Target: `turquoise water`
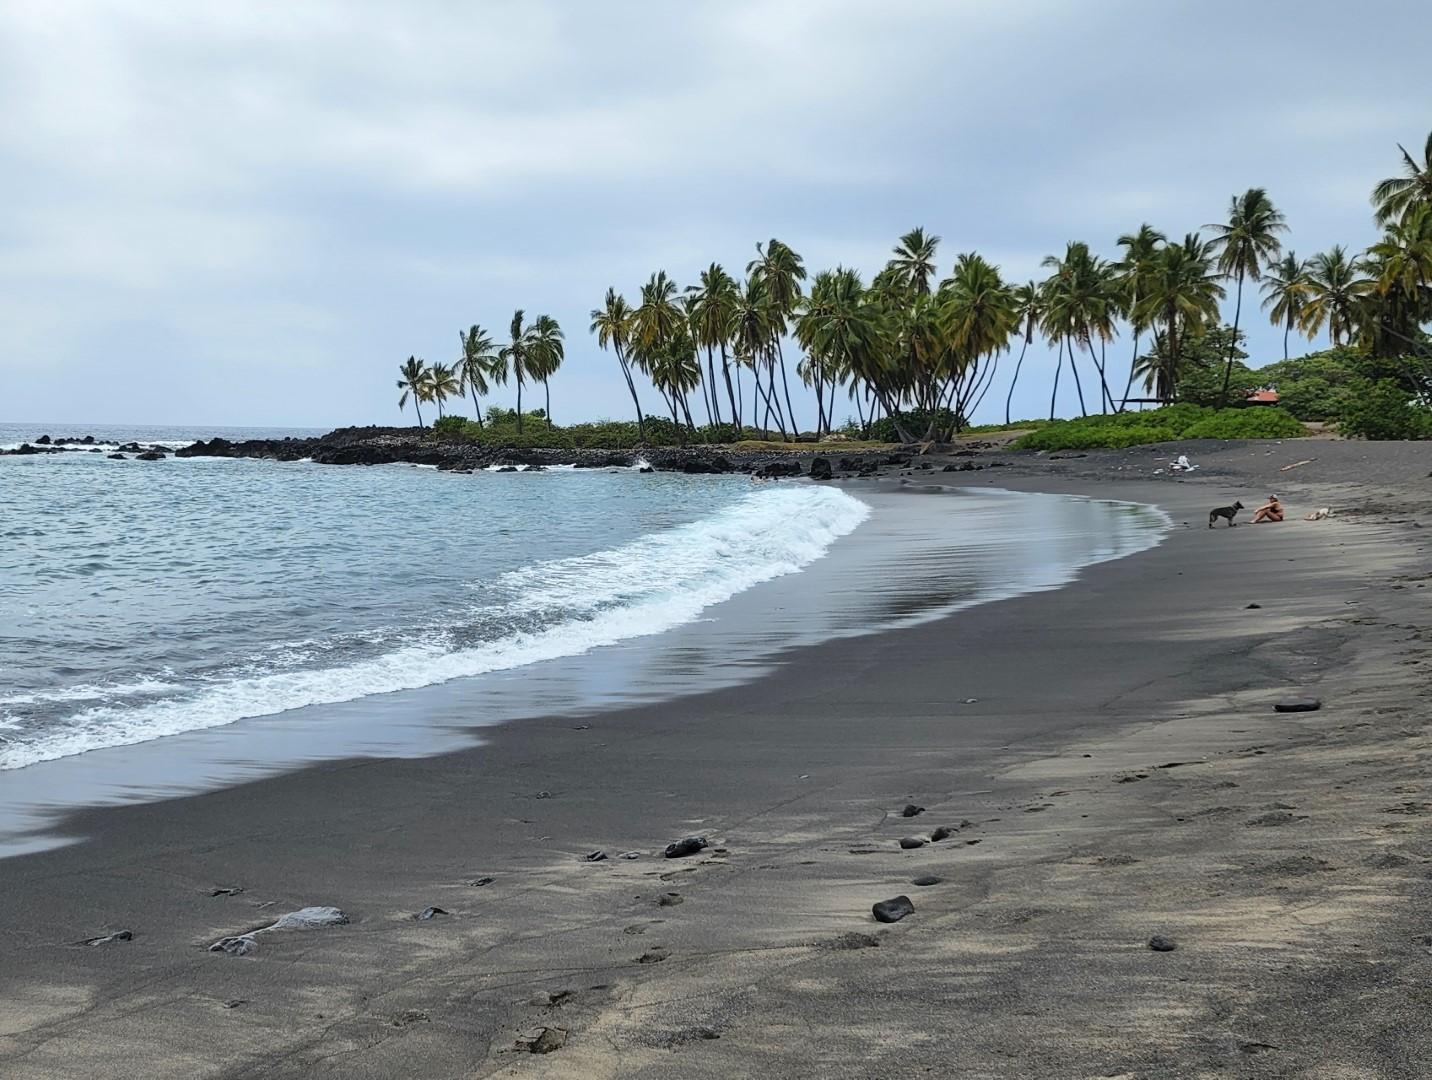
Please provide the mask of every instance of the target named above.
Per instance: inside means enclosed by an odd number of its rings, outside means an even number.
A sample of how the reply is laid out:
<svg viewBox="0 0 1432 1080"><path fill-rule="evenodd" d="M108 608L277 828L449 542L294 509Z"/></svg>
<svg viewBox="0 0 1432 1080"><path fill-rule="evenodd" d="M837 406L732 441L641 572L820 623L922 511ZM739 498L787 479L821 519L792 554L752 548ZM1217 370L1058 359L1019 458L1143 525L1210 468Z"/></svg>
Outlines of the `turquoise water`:
<svg viewBox="0 0 1432 1080"><path fill-rule="evenodd" d="M0 698L0 769L11 769L103 747L134 743L304 707L346 701L512 668L671 628L760 581L801 569L865 519L865 505L830 487L755 487L744 477L696 478L629 471L451 474L407 466L352 468L225 459L110 460L101 453L0 458L7 514L0 528L0 651L9 661Z"/></svg>
<svg viewBox="0 0 1432 1080"><path fill-rule="evenodd" d="M759 677L793 649L944 617L967 606L1065 585L1088 566L1158 544L1168 520L1151 507L982 488L928 496L892 485L752 484L748 478L597 470L456 474L409 466L342 467L225 459L112 460L84 452L0 459L0 856L58 843L52 822L71 808L162 798L234 783L305 764L361 756L422 756L476 743L482 726L537 715L580 715L686 695ZM128 429L114 439L161 440L154 430ZM206 432L179 430L175 444Z"/></svg>

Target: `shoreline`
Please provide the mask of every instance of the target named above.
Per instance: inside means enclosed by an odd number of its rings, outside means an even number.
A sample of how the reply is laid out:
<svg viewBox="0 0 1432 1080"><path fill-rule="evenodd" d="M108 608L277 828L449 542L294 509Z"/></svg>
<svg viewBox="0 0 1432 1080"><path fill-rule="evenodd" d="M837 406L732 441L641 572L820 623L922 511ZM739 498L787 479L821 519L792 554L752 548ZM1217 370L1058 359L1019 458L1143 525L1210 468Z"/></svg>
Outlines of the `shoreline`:
<svg viewBox="0 0 1432 1080"><path fill-rule="evenodd" d="M79 815L90 842L7 861L0 920L15 945L0 963L0 995L15 1004L0 1036L0 1061L13 1076L100 1076L115 1054L150 1076L667 1076L874 1074L1186 1076L1217 1068L1242 1076L1413 1076L1426 1051L1405 986L1424 956L1408 942L1432 837L1419 815L1426 723L1409 715L1417 699L1415 582L1388 583L1427 547L1410 525L1428 512L1421 453L1348 444L1295 482L1279 471L1303 449L1225 446L1192 481L1152 480L1152 456L1111 453L1002 472L998 485L1163 503L1186 528L1152 551L1089 568L1070 586L968 609L947 620L813 648L755 683L595 718L588 728L561 717L493 728L486 747L421 760L340 762L191 798ZM1207 532L1196 518L1236 481L1241 491L1279 483L1292 507L1332 492L1335 521ZM266 942L254 958L206 953L204 944L275 912L330 902L350 913L351 925ZM1290 721L1268 707L1286 689L1312 687L1325 709ZM870 903L907 892L917 912L889 929L870 920ZM713 849L690 860L662 860L661 846L688 833L708 834ZM942 824L960 827L953 839L901 853L895 839ZM515 1048L542 1026L566 1033L550 1055ZM130 928L133 941L86 949L63 943ZM1154 932L1179 942L1169 955L1144 947ZM425 923L407 916L433 904L453 913ZM895 816L907 801L929 808L912 822ZM945 878L939 886L912 886L917 871ZM591 865L581 855L600 846L612 857Z"/></svg>

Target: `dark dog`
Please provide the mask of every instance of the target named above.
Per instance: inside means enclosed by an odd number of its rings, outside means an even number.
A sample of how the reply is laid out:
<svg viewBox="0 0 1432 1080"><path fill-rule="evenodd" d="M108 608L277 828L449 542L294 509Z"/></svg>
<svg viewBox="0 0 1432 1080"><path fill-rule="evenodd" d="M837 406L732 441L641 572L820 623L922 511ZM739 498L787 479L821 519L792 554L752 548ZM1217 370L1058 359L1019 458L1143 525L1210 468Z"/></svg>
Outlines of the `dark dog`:
<svg viewBox="0 0 1432 1080"><path fill-rule="evenodd" d="M1209 514L1209 528L1213 528L1217 519L1221 517L1226 519L1229 528L1234 526L1234 517L1238 510L1243 509L1242 501L1235 501L1233 505L1212 509Z"/></svg>

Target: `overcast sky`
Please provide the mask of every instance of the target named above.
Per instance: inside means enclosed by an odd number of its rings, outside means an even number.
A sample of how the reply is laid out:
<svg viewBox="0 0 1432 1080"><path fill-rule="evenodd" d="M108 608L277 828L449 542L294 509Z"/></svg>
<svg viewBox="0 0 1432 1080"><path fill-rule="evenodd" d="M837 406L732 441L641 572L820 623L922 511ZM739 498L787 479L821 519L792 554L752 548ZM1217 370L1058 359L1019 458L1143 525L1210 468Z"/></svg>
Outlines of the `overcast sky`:
<svg viewBox="0 0 1432 1080"><path fill-rule="evenodd" d="M1432 124L1432 7L1410 2L844 2L359 2L198 4L143 0L7 0L0 20L0 421L303 425L399 421L395 369L405 356L455 360L458 329L478 321L500 336L516 306L556 316L567 333L569 359L552 388L556 421L627 415L630 406L613 359L587 333L588 314L612 284L632 298L649 272L663 267L684 284L713 259L740 272L760 241L775 235L802 253L811 271L844 262L872 274L901 233L918 224L942 236L941 274L961 251L977 249L1017 281L1038 274L1039 259L1077 238L1112 256L1117 235L1147 221L1173 236L1222 217L1233 192L1263 185L1287 216L1298 254L1373 240L1368 190L1397 167L1396 142L1420 146ZM1046 409L1053 353L1032 348L1013 411L1028 415ZM1252 304L1243 306L1255 364L1281 358L1281 341ZM1000 386L979 419L1003 412ZM1112 346L1122 378L1128 341Z"/></svg>

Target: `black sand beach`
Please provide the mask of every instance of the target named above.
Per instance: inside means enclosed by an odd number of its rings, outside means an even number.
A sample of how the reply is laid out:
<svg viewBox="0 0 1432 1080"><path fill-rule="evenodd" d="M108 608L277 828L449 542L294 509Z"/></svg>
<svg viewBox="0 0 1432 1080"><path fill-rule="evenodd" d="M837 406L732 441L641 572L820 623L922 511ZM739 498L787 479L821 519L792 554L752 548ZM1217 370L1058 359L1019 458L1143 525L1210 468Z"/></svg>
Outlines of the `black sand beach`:
<svg viewBox="0 0 1432 1080"><path fill-rule="evenodd" d="M1426 1077L1432 1048L1425 1026L1432 884L1432 742L1426 710L1429 459L1426 445L1308 441L1091 452L1061 459L1002 454L1006 469L940 480L1158 503L1179 523L1159 549L1091 568L1070 587L981 606L934 624L797 651L760 681L674 702L584 718L527 721L485 731L486 746L423 760L342 762L187 799L77 814L65 827L85 842L0 862L0 1073L7 1077L913 1077ZM207 951L210 944L311 904L343 908L347 925L261 936L248 957ZM1279 491L1291 513L1282 525L1207 530L1208 508ZM892 926L873 921L871 904L905 894L915 912ZM1318 712L1276 714L1274 703L1295 692L1321 698ZM667 860L664 845L688 835L707 837L705 851ZM1160 472L1182 451L1202 466L1187 479ZM907 851L897 841L943 827L952 835ZM935 484L917 470L880 484ZM122 930L133 938L90 946L75 943ZM1322 505L1337 511L1327 522L1300 519Z"/></svg>

